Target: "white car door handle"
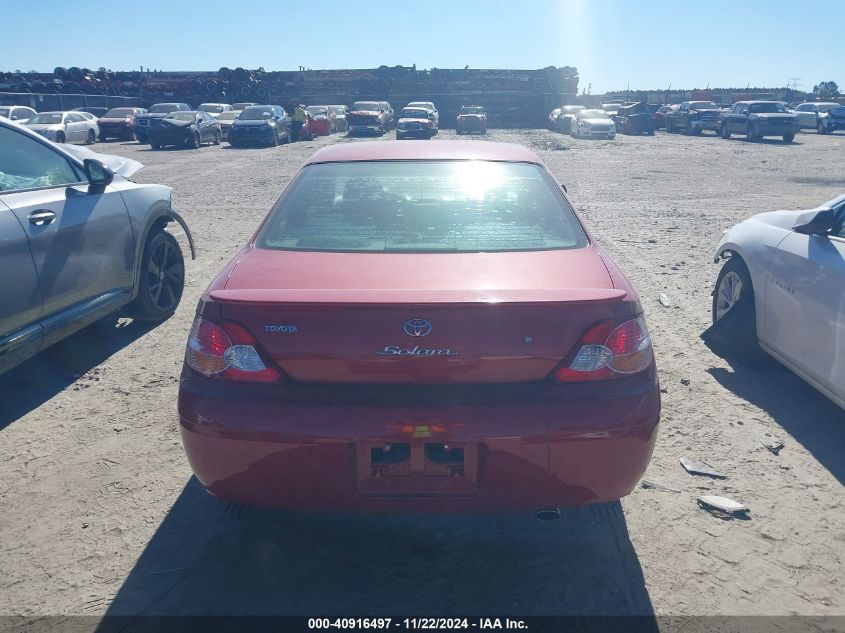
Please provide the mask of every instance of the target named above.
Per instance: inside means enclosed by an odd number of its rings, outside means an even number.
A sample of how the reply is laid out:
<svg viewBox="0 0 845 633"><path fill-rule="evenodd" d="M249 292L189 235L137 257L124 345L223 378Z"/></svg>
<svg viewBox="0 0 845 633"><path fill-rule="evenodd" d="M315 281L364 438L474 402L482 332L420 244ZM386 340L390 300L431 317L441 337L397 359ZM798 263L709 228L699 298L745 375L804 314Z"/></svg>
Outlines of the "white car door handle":
<svg viewBox="0 0 845 633"><path fill-rule="evenodd" d="M56 215L54 212L47 210L39 210L31 213L28 217L30 223L36 226L45 226L51 223L55 219Z"/></svg>

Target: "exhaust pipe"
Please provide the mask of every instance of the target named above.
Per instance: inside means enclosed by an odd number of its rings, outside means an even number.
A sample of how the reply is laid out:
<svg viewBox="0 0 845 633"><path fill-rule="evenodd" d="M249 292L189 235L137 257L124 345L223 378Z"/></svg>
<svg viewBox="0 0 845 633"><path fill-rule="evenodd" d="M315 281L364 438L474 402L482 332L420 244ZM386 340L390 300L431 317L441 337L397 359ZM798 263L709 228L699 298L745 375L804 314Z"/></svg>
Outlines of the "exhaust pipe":
<svg viewBox="0 0 845 633"><path fill-rule="evenodd" d="M539 510L536 514L536 518L541 521L553 521L559 519L561 515L559 508L548 508Z"/></svg>

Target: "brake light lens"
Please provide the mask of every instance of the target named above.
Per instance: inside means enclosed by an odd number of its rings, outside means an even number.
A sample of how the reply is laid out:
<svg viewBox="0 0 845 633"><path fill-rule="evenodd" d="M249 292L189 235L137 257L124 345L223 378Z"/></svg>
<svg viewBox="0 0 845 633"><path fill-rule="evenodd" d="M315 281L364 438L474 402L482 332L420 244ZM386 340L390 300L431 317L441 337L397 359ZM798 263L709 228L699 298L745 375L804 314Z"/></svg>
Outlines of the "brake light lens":
<svg viewBox="0 0 845 633"><path fill-rule="evenodd" d="M638 316L615 327L613 323L602 323L588 330L578 342L578 351L570 361L559 368L554 375L556 382L573 382L611 379L639 373L648 368L654 360L650 337L644 319Z"/></svg>
<svg viewBox="0 0 845 633"><path fill-rule="evenodd" d="M255 338L243 327L230 321L220 325L198 316L194 322L188 341L186 352L186 362L194 370L207 377L247 382L276 382L282 378L281 373L273 367L267 365L257 350Z"/></svg>

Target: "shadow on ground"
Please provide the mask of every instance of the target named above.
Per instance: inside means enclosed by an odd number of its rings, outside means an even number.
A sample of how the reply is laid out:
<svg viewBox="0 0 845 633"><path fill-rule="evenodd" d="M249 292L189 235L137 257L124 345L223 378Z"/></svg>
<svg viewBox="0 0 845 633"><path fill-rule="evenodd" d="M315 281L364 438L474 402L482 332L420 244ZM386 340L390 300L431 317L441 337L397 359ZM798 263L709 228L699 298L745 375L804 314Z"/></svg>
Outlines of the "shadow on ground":
<svg viewBox="0 0 845 633"><path fill-rule="evenodd" d="M766 366L759 363L750 364L730 359L731 369L721 368L711 368L707 371L724 387L750 403L767 412L779 426L795 440L805 447L841 484L845 484L845 453L842 449L845 444L845 412L835 404L784 367L771 360Z"/></svg>
<svg viewBox="0 0 845 633"><path fill-rule="evenodd" d="M652 608L619 502L564 511L559 521L542 522L530 515L423 517L343 516L232 508L208 496L193 477L139 558L111 605L106 616L159 615L398 615L516 614L529 615L635 614L651 616Z"/></svg>
<svg viewBox="0 0 845 633"><path fill-rule="evenodd" d="M156 327L158 323L132 321L120 318L119 313L105 318L87 327L0 376L0 430L39 406L75 382L78 377L104 361L109 357Z"/></svg>
<svg viewBox="0 0 845 633"><path fill-rule="evenodd" d="M739 343L727 336L722 326L732 318L743 319L743 308L741 304L732 310L716 325L712 326L701 335L710 350L730 363L730 369L713 367L707 370L723 387L766 412L796 441L803 445L840 483L845 484L845 453L840 449L845 443L845 412L823 395L760 349L753 332L746 332ZM750 320L753 325L753 312Z"/></svg>

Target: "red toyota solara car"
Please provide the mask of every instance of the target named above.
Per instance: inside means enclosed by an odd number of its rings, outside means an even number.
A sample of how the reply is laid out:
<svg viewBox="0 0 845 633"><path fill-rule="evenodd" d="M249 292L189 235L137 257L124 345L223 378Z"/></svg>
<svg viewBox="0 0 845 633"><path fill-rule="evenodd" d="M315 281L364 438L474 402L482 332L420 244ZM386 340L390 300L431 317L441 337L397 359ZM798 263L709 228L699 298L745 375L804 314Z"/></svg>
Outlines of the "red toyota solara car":
<svg viewBox="0 0 845 633"><path fill-rule="evenodd" d="M653 450L660 411L659 384L650 340L637 295L608 255L593 241L566 195L535 154L522 146L482 142L405 143L393 141L335 145L319 150L294 177L249 242L232 259L202 295L188 341L178 405L184 448L197 479L215 496L238 503L327 510L393 512L477 512L518 511L616 500L630 492L645 470Z"/></svg>

